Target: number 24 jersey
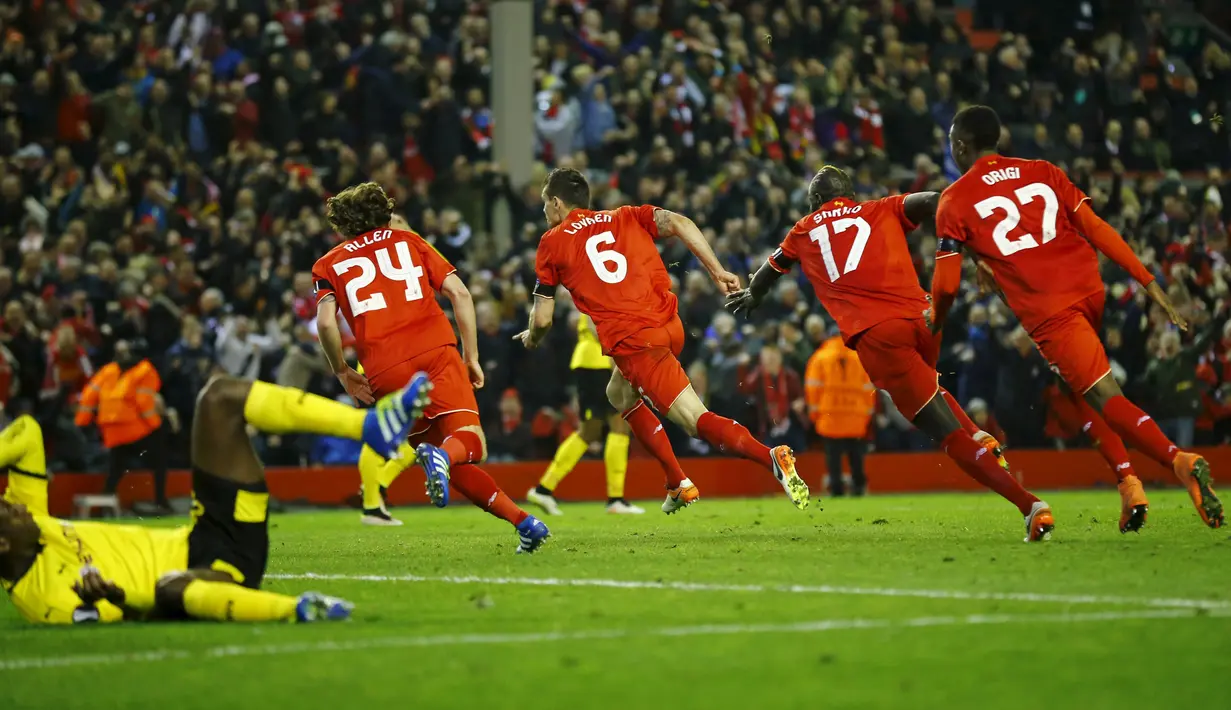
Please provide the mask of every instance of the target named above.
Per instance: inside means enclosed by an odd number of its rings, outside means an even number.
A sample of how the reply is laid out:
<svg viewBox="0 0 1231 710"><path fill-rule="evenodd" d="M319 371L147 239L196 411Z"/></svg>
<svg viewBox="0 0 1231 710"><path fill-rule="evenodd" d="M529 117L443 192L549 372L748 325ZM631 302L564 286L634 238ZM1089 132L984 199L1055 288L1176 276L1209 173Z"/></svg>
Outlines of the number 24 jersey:
<svg viewBox="0 0 1231 710"><path fill-rule="evenodd" d="M543 234L536 255L537 296L552 297L556 286L563 285L570 293L578 309L593 320L604 353L610 354L619 343L639 331L665 325L677 316L677 297L670 291L670 278L654 242L659 235L654 218L655 206L643 205L621 207L611 211L573 210L560 224Z"/></svg>
<svg viewBox="0 0 1231 710"><path fill-rule="evenodd" d="M327 295L334 295L343 314L354 334L360 361L367 376L374 377L387 369L435 348L457 344L452 325L435 298L445 280L455 268L416 232L382 228L340 243L318 260L312 270L318 304Z"/></svg>
<svg viewBox="0 0 1231 710"><path fill-rule="evenodd" d="M1058 167L1048 162L991 155L978 159L972 168L942 193L936 217L938 239L955 239L992 267L996 282L1028 333L1052 316L1085 299L1104 290L1096 250L1077 230L1069 218L1088 198Z"/></svg>

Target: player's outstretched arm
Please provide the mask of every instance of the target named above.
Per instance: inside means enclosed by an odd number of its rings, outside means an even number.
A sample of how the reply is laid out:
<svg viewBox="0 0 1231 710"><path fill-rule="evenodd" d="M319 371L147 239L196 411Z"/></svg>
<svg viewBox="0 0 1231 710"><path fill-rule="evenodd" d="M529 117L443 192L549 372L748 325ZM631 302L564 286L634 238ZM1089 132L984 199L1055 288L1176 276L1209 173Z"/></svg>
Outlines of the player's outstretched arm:
<svg viewBox="0 0 1231 710"><path fill-rule="evenodd" d="M748 313L758 307L771 288L783 274L787 273L794 264L792 260L785 256L781 248L772 254L751 278L748 288L729 294L725 305L733 314Z"/></svg>
<svg viewBox="0 0 1231 710"><path fill-rule="evenodd" d="M464 359L468 369L471 382L475 389L481 389L484 383L484 377L478 354L476 316L472 297L467 287L455 272L445 278L440 291L451 303L461 339Z"/></svg>
<svg viewBox="0 0 1231 710"><path fill-rule="evenodd" d="M1133 279L1145 287L1150 298L1166 312L1171 322L1182 330L1187 330L1187 321L1175 308L1166 293L1151 273L1144 266L1118 232L1092 210L1087 202L1083 202L1072 214L1072 222L1094 247L1130 274Z"/></svg>
<svg viewBox="0 0 1231 710"><path fill-rule="evenodd" d="M935 217L940 197L940 192L920 192L910 194L904 199L903 208L906 216L913 224L918 225Z"/></svg>
<svg viewBox="0 0 1231 710"><path fill-rule="evenodd" d="M709 273L724 295L733 294L740 290L739 278L722 267L704 235L694 222L689 218L674 212L660 208L654 211L654 220L660 237L677 237L681 239Z"/></svg>
<svg viewBox="0 0 1231 710"><path fill-rule="evenodd" d="M330 368L350 396L359 403L370 405L375 401L366 378L355 371L346 363L342 346L341 333L337 317L337 304L334 295L327 295L318 302L317 320L319 341Z"/></svg>

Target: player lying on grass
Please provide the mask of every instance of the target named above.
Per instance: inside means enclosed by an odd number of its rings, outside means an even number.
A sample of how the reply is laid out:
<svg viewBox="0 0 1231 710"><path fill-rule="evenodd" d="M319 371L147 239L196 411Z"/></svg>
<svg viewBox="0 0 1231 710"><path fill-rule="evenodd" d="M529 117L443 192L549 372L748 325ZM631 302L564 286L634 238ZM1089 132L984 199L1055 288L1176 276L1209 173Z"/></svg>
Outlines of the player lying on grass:
<svg viewBox="0 0 1231 710"><path fill-rule="evenodd" d="M1201 519L1211 528L1223 526L1223 508L1215 493L1209 465L1201 456L1179 450L1164 434L1152 418L1125 397L1111 373L1111 366L1099 337L1104 310L1105 288L1099 269L1098 252L1102 252L1134 278L1180 331L1188 327L1152 274L1143 265L1117 232L1094 213L1085 194L1058 168L1050 162L1003 157L997 153L1001 123L992 108L975 105L956 114L949 135L952 155L964 174L943 193L936 215L939 243L932 291L935 311L934 328L940 329L961 283L961 247L973 253L989 271L996 285L1045 359L1075 393L1080 394L1116 434L1170 470L1186 488ZM1139 481L1121 476L1122 532L1141 528L1149 508Z"/></svg>
<svg viewBox="0 0 1231 710"><path fill-rule="evenodd" d="M660 462L666 472L668 493L661 509L669 515L699 499L698 488L685 476L659 420L643 402L643 398L692 436L705 440L718 449L754 461L772 472L793 503L802 510L809 505L808 487L795 472L793 451L784 445L770 449L757 440L741 424L708 411L695 391L677 358L685 342L676 296L671 292L669 276L653 240L678 236L706 269L724 295L740 289L739 278L723 269L699 228L687 217L649 205L621 207L612 211L590 210L590 186L581 172L561 167L550 172L543 187L544 213L551 228L541 237L536 256L537 283L528 329L514 337L528 348L538 347L552 325L556 287L567 287L579 311L591 317L604 351L616 364L606 390L611 405L621 412L636 437Z"/></svg>
<svg viewBox="0 0 1231 710"><path fill-rule="evenodd" d="M411 442L390 465L369 451L361 453L360 470L364 488L364 523L393 525L400 524L385 511L379 489L415 460L425 469L429 496L439 508L448 504L449 483L478 507L509 523L519 535L518 553L535 551L550 535L548 527L516 505L480 466L487 452L474 391L485 383L477 349L476 315L471 295L452 265L392 211L394 203L377 183L368 182L346 189L328 200L327 215L331 225L346 239L318 260L313 269L318 306L317 320L322 348L334 372L352 397L364 405L405 385L416 372L426 372L433 384L432 402L412 429ZM338 318L339 311L353 330L364 375L350 369L343 356ZM464 349L459 352L452 324L436 300L439 293L451 301Z"/></svg>
<svg viewBox="0 0 1231 710"><path fill-rule="evenodd" d="M340 620L350 617L350 603L313 592L294 597L260 590L269 551L267 511L269 494L262 468L246 432L247 424L269 433L303 433L339 436L361 441L387 455L404 439L427 402L428 379L420 373L406 388L381 400L374 409L361 410L295 389L225 377L213 378L198 396L191 438L194 504L192 525L171 530L95 522L73 522L32 514L22 503L0 502L0 582L21 614L30 622L56 624L181 619L254 622ZM41 442L41 436L24 437L26 447Z"/></svg>
<svg viewBox="0 0 1231 710"><path fill-rule="evenodd" d="M927 297L918 282L905 235L934 214L939 194L928 192L858 203L850 177L837 167L825 166L814 176L808 188L810 214L795 224L780 246L752 278L748 289L729 296L727 305L733 312L750 311L759 305L774 283L799 262L825 309L835 319L847 346L855 350L874 385L888 392L897 408L918 428L931 436L968 475L1012 502L1025 518L1028 542L1046 539L1055 525L1049 506L1027 491L1010 475L995 439L978 428L947 391L939 387L936 367L941 340L929 330Z"/></svg>

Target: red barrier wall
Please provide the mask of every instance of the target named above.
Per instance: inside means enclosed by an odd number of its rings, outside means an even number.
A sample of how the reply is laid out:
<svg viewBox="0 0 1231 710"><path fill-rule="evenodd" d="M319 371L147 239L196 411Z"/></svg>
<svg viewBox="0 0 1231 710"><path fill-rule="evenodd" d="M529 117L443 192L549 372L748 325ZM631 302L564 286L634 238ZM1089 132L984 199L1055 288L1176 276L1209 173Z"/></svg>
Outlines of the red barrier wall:
<svg viewBox="0 0 1231 710"><path fill-rule="evenodd" d="M966 476L942 453L871 454L865 459L870 493L974 491L982 488ZM1063 452L1016 450L1009 456L1015 473L1027 488L1035 489L1085 488L1114 485L1114 476L1096 450L1076 450ZM271 468L266 472L271 492L276 499L336 506L357 491L359 479L354 467L325 468ZM745 497L778 494L781 490L775 480L757 465L739 459L695 458L681 461L685 470L706 497ZM62 474L55 476L50 489L50 511L55 515L69 515L74 495L101 492L104 481L103 474ZM583 461L556 492L562 500L606 500L602 461ZM502 487L518 500L537 482L547 464L543 461L484 465ZM663 480L660 467L651 459L635 457L631 460L626 490L629 498L651 500L663 496ZM389 494L394 505L426 503L421 474L414 468L396 481ZM145 472L125 476L119 493L125 506L152 499L152 478ZM823 455L809 452L800 455L796 466L809 485L819 490L826 470ZM1167 485L1176 484L1172 473L1133 451L1133 462L1143 482ZM1231 446L1200 450L1218 475L1231 476ZM171 497L189 496L191 487L189 472L172 472L167 486Z"/></svg>

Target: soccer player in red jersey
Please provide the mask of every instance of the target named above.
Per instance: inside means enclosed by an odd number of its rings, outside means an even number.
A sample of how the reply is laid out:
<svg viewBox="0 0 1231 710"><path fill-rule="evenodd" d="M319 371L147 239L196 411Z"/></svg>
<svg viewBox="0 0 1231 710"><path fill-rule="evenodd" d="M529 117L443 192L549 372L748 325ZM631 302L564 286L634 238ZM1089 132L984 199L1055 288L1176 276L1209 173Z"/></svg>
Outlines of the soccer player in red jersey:
<svg viewBox="0 0 1231 710"><path fill-rule="evenodd" d="M719 449L759 463L771 471L798 509L809 506L809 489L795 471L793 451L784 445L770 449L755 439L744 426L708 411L694 390L677 358L685 338L670 280L653 240L675 236L681 239L698 258L724 294L739 290L739 278L723 269L697 226L687 217L649 205L621 207L611 211L590 211L590 188L584 176L574 169L556 169L548 176L542 191L545 215L551 228L541 237L536 260L537 283L529 328L516 336L527 348L537 348L552 324L556 287L567 287L578 309L592 319L603 350L616 364L606 391L610 402L622 414L639 441L660 461L666 473L668 493L661 509L669 515L699 499L698 488L684 475L658 418L643 402L643 397L693 437L699 437Z"/></svg>
<svg viewBox="0 0 1231 710"><path fill-rule="evenodd" d="M1009 474L997 441L974 424L948 392L939 387L936 366L941 341L929 330L929 303L915 272L905 236L935 212L938 195L934 191L858 203L850 177L837 167L825 166L815 175L807 190L811 213L798 222L751 281L748 289L729 296L727 306L736 313L755 309L778 278L799 262L824 307L837 323L847 346L854 349L873 383L889 393L895 405L916 427L932 436L967 474L1013 503L1025 517L1028 541L1045 540L1055 525L1049 506L1027 491Z"/></svg>
<svg viewBox="0 0 1231 710"><path fill-rule="evenodd" d="M942 325L961 280L961 246L975 254L1048 362L1073 391L1081 395L1115 433L1164 466L1170 467L1187 490L1202 520L1210 527L1219 528L1224 522L1223 508L1213 489L1210 467L1200 455L1179 451L1147 414L1124 397L1114 378L1099 336L1104 307L1105 287L1100 276L1097 252L1101 252L1132 275L1177 328L1187 330L1187 323L1170 302L1164 290L1118 234L1091 209L1086 196L1057 167L1045 161L1010 158L997 154L1001 123L993 110L985 106L971 106L957 113L949 134L952 155L964 173L941 197L936 219L939 245L933 285L934 327ZM1120 473L1122 502L1121 531L1136 530L1144 523L1148 508L1138 480Z"/></svg>
<svg viewBox="0 0 1231 710"><path fill-rule="evenodd" d="M520 536L519 552L534 552L549 535L545 525L519 508L478 465L487 453L473 390L483 386L483 373L478 359L475 314L470 293L452 266L434 248L402 222L391 228L393 203L378 184L371 182L352 187L329 199L327 217L334 228L347 239L318 260L312 271L317 293L319 338L329 363L348 393L364 405L403 386L417 371L427 372L433 385L430 405L411 431L416 458L427 474L429 495L440 508L447 504L449 482L480 508L514 525ZM337 319L339 309L356 337L359 359L366 374L359 374L345 363ZM461 335L463 354L458 351L453 328L435 297L438 292L451 301ZM365 517L382 511L365 510Z"/></svg>

